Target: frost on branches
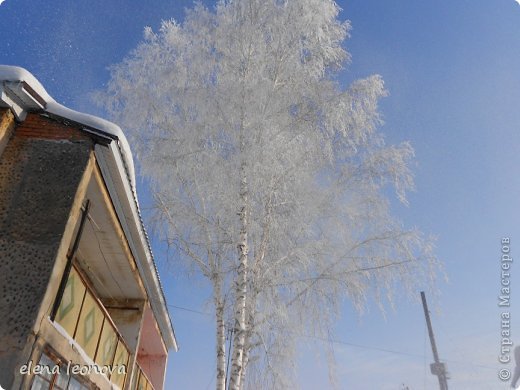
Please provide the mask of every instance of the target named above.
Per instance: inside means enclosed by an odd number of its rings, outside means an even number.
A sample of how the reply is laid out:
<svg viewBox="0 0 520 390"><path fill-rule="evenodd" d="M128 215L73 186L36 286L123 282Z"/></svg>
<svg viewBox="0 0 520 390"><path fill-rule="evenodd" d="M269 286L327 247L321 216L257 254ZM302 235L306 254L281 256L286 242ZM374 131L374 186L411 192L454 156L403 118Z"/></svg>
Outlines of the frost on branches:
<svg viewBox="0 0 520 390"><path fill-rule="evenodd" d="M392 186L399 201L406 203L405 192L414 186L409 164L414 152L409 143L387 146L377 128L381 122L377 110L378 99L386 94L380 76L359 80L346 89L336 81L337 73L350 59L342 45L348 35L349 25L338 20L339 7L331 0L232 0L219 2L212 11L199 4L187 12L185 22L165 21L158 33L146 28L144 41L120 64L114 67L105 100L115 119L130 133L142 173L151 180L158 215L169 243L177 248L177 260L197 270L211 283L215 313L217 389L242 389L248 387L279 388L294 387L295 346L300 335L327 337L342 301L346 298L361 308L371 293L379 301L390 299L396 286L410 290L434 278L438 266L429 242L417 230L406 230L390 215L385 190ZM225 323L233 323L232 351L226 351ZM231 362L226 386L226 363L229 352Z"/></svg>

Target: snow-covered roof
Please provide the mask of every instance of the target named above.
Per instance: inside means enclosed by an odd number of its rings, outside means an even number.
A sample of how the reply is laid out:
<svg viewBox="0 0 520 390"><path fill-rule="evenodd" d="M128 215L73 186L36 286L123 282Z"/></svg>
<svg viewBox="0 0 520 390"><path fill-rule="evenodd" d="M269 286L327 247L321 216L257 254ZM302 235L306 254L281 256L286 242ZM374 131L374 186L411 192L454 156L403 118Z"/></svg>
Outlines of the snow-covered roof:
<svg viewBox="0 0 520 390"><path fill-rule="evenodd" d="M96 129L101 130L116 137L119 143L125 163L129 172L132 187L135 187L135 171L132 154L127 140L123 132L120 127L113 123L95 116L75 111L64 106L56 102L46 91L42 85L30 72L23 68L14 66L0 65L0 79L6 88L10 88L18 98L22 99L22 103L25 108L31 109L40 108L50 113ZM15 113L19 111L18 107L15 111ZM2 95L6 94L3 89Z"/></svg>
<svg viewBox="0 0 520 390"><path fill-rule="evenodd" d="M177 350L177 345L160 280L140 211L135 188L135 172L132 154L127 140L121 128L113 123L95 116L75 111L58 103L48 94L43 86L30 72L23 68L14 66L0 65L0 107L9 107L19 120L23 120L28 112L38 112L45 113L77 123L87 131L102 135L110 139L108 147L96 145L95 149L96 157L119 218L126 235L149 297L151 306L166 344L170 348Z"/></svg>

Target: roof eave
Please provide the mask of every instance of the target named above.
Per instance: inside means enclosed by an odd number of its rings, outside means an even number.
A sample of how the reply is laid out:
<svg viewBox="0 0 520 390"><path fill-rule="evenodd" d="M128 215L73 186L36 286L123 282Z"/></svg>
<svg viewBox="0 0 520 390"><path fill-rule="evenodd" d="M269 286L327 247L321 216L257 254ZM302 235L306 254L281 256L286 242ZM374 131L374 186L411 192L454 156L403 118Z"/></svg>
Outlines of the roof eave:
<svg viewBox="0 0 520 390"><path fill-rule="evenodd" d="M139 211L137 200L128 180L123 180L120 171L124 169L124 163L118 151L117 142L113 142L106 146L96 145L95 150L96 157L119 219L128 241L130 248L135 259L149 297L149 301L168 349L173 348L176 352L178 347L172 323L168 311L166 302L146 233L144 229ZM120 195L132 193L131 197Z"/></svg>

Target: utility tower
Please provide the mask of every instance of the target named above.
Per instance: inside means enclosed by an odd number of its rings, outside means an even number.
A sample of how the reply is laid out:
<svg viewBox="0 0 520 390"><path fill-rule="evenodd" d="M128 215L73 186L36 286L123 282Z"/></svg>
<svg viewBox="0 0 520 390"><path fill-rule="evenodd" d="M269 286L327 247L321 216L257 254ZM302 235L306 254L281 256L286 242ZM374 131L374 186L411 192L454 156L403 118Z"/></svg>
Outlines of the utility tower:
<svg viewBox="0 0 520 390"><path fill-rule="evenodd" d="M434 358L434 363L430 364L431 374L438 376L439 386L440 390L448 390L448 386L447 382L448 376L445 364L440 362L436 345L433 330L431 323L429 311L427 305L425 294L424 292L421 292L421 297L425 316L428 329L429 337Z"/></svg>

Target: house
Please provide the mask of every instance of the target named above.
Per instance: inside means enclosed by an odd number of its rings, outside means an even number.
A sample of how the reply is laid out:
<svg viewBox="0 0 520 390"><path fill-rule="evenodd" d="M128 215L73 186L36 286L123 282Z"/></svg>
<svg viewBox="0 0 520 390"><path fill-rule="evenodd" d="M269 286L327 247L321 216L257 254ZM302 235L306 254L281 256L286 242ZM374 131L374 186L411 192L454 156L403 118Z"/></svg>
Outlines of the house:
<svg viewBox="0 0 520 390"><path fill-rule="evenodd" d="M137 201L133 160L126 138L119 127L102 119L73 111L55 102L32 74L22 68L0 65L0 387L11 389L163 389L168 352L177 349L176 339L161 284Z"/></svg>

